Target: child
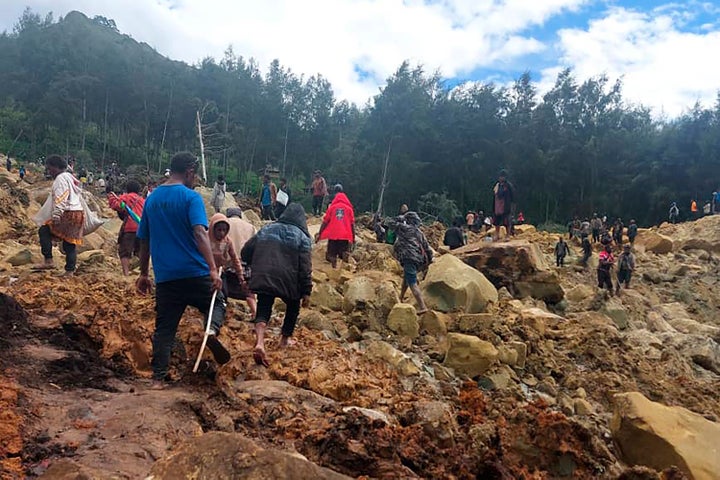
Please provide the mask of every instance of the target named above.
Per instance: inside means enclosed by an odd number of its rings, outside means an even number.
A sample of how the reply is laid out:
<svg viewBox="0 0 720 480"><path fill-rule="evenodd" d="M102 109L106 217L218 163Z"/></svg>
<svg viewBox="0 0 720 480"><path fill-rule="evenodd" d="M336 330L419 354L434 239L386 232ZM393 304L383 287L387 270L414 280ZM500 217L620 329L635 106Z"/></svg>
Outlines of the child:
<svg viewBox="0 0 720 480"><path fill-rule="evenodd" d="M210 242L215 264L223 267L222 279L223 281L223 292L226 298L234 298L248 301L248 298L254 298L249 290L244 278L242 265L233 243L228 236L230 228L230 224L226 216L220 213L216 213L211 217L210 224ZM251 310L254 310L253 305L251 305Z"/></svg>

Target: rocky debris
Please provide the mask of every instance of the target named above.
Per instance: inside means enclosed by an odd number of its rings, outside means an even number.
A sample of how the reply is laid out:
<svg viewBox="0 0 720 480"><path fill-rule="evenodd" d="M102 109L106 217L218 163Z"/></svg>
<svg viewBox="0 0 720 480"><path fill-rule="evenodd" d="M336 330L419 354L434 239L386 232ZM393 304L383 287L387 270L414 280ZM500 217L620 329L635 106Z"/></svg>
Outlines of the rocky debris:
<svg viewBox="0 0 720 480"><path fill-rule="evenodd" d="M386 342L382 341L373 341L367 347L365 353L366 357L370 360L379 360L385 362L394 369L402 376L411 376L420 374L420 369L409 357Z"/></svg>
<svg viewBox="0 0 720 480"><path fill-rule="evenodd" d="M629 315L627 310L619 299L615 298L610 298L604 305L600 311L613 320L618 329L623 330L628 327L628 323Z"/></svg>
<svg viewBox="0 0 720 480"><path fill-rule="evenodd" d="M660 471L674 465L693 479L716 480L720 471L720 425L682 407L669 407L649 400L639 392L633 392L615 395L615 408L611 424L612 435L619 447L623 460L632 465L644 465Z"/></svg>
<svg viewBox="0 0 720 480"><path fill-rule="evenodd" d="M316 283L313 288L313 291L311 297L311 304L323 311L338 311L342 310L344 298L342 294L338 292L334 285L330 283Z"/></svg>
<svg viewBox="0 0 720 480"><path fill-rule="evenodd" d="M483 274L470 267L453 255L443 255L430 265L426 278L422 284L426 302L433 308L445 312L460 310L469 313L476 313L485 311L489 303L498 303L498 293L494 286L487 280Z"/></svg>
<svg viewBox="0 0 720 480"><path fill-rule="evenodd" d="M564 297L564 292L560 284L560 279L554 272L550 271L544 256L537 244L524 240L516 240L508 242L472 244L458 249L452 252L465 262L483 273L488 280L497 288L505 287L515 296L520 298L529 296L550 303L559 303Z"/></svg>
<svg viewBox="0 0 720 480"><path fill-rule="evenodd" d="M673 251L673 240L669 237L651 230L643 229L639 229L638 235L635 242L635 245L644 249L645 251L657 254L666 254Z"/></svg>
<svg viewBox="0 0 720 480"><path fill-rule="evenodd" d="M351 478L326 468L319 467L298 454L275 449L263 449L255 442L238 434L217 432L211 432L187 441L168 457L159 461L155 464L146 480L168 480L180 478L237 478L261 480L270 478L275 479L299 480L311 478L322 480L338 480Z"/></svg>
<svg viewBox="0 0 720 480"><path fill-rule="evenodd" d="M456 371L456 373L466 375L472 378L485 373L498 358L499 354L495 346L491 343L474 336L456 333L450 333L447 338L448 342L448 348L443 365Z"/></svg>
<svg viewBox="0 0 720 480"><path fill-rule="evenodd" d="M351 315L351 323L363 330L381 331L384 327L387 317L394 305L400 302L395 284L387 280L375 278L369 276L361 275L352 278L345 283L342 309L344 313Z"/></svg>
<svg viewBox="0 0 720 480"><path fill-rule="evenodd" d="M443 313L430 310L420 316L420 332L438 337L444 337L447 333L450 320L449 316Z"/></svg>
<svg viewBox="0 0 720 480"><path fill-rule="evenodd" d="M20 266L31 264L33 261L33 257L32 252L27 248L23 247L14 253L9 254L3 261L6 262L15 267Z"/></svg>
<svg viewBox="0 0 720 480"><path fill-rule="evenodd" d="M419 334L419 324L417 314L415 308L411 304L399 303L394 305L387 318L387 325L389 329L398 335L404 337L411 339L417 338Z"/></svg>

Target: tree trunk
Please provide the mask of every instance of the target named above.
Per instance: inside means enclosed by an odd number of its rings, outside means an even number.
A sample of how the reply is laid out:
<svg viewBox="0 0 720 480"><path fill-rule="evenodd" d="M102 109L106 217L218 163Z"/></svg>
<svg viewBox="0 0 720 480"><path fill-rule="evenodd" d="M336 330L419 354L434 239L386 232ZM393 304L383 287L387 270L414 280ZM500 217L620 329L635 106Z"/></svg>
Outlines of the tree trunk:
<svg viewBox="0 0 720 480"><path fill-rule="evenodd" d="M162 169L162 157L164 153L164 146L166 135L168 125L171 114L171 110L173 98L174 84L174 80L170 86L170 90L168 108L164 125L159 154L158 155L158 173L161 173Z"/></svg>
<svg viewBox="0 0 720 480"><path fill-rule="evenodd" d="M106 155L107 150L108 132L108 117L109 97L109 93L106 89L106 97L104 114L103 127L103 147L101 161L101 172L104 171L104 166Z"/></svg>

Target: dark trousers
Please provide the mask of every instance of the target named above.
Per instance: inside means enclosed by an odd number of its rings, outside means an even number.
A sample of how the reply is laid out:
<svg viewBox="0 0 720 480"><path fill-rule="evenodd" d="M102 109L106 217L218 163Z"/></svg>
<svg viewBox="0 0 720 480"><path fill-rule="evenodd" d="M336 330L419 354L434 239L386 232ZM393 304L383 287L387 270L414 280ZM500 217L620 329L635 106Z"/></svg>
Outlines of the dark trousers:
<svg viewBox="0 0 720 480"><path fill-rule="evenodd" d="M264 220L274 220L276 219L274 214L273 207L272 205L263 205L261 206L262 212L261 211L262 219Z"/></svg>
<svg viewBox="0 0 720 480"><path fill-rule="evenodd" d="M597 273L598 277L598 286L600 289L607 288L612 294L613 290L613 286L610 271L598 269Z"/></svg>
<svg viewBox="0 0 720 480"><path fill-rule="evenodd" d="M41 247L41 252L44 258L49 260L53 258L52 251L52 235L48 225L44 225L39 228L38 234ZM66 256L65 271L74 272L76 268L77 258L77 252L76 245L63 240L62 245Z"/></svg>
<svg viewBox="0 0 720 480"><path fill-rule="evenodd" d="M282 299L286 306L286 311L281 331L283 336L290 337L294 332L300 310L301 299L292 300L288 299ZM267 324L271 317L273 305L276 297L272 295L257 293L257 314L254 322Z"/></svg>
<svg viewBox="0 0 720 480"><path fill-rule="evenodd" d="M313 200L312 204L313 210L314 215L320 215L322 210L323 200L324 202L324 196L320 195L321 196L313 196Z"/></svg>
<svg viewBox="0 0 720 480"><path fill-rule="evenodd" d="M153 348L152 367L154 380L164 380L168 371L171 352L180 319L188 305L196 308L207 317L213 293L211 280L209 276L174 280L156 284L156 325L152 340ZM212 327L217 334L225 320L226 302L222 292L218 292L212 315Z"/></svg>
<svg viewBox="0 0 720 480"><path fill-rule="evenodd" d="M274 209L274 214L276 219L280 217L284 212L286 208L286 205L284 205L279 202L277 202Z"/></svg>
<svg viewBox="0 0 720 480"><path fill-rule="evenodd" d="M565 255L556 255L556 266L559 267L565 266L564 265L564 263Z"/></svg>
<svg viewBox="0 0 720 480"><path fill-rule="evenodd" d="M630 270L626 270L620 269L617 274L618 286L619 289L622 284L625 284L625 288L628 288L632 275L632 271Z"/></svg>
<svg viewBox="0 0 720 480"><path fill-rule="evenodd" d="M598 229L593 229L592 232L592 238L594 243L597 243L600 239L600 230Z"/></svg>

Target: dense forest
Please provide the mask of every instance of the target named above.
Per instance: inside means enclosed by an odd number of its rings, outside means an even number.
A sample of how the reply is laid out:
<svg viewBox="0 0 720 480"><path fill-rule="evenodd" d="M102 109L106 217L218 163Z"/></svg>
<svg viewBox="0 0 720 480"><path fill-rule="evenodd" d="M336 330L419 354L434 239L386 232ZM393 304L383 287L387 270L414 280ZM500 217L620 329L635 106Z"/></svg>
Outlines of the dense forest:
<svg viewBox="0 0 720 480"><path fill-rule="evenodd" d="M559 74L553 88L540 97L528 71L509 86L473 83L450 89L438 73L428 73L423 67L403 63L369 104L360 107L335 98L331 84L320 74L308 77L296 74L276 60L266 69L228 49L222 59L205 58L194 66L171 60L117 30L114 20L72 12L58 20L26 10L12 31L0 34L0 150L28 162L52 153L73 154L87 167L101 169L110 162L151 172L163 172L173 152L186 149L199 153L198 116L202 129L210 178L225 172L231 187L252 193L258 173L271 164L300 187L308 183L313 169L321 168L329 182L341 182L359 210L377 209L386 158L388 163L384 209L392 213L402 202L448 219L453 210L490 209L492 185L500 169L506 169L517 190L518 207L532 223L565 222L570 216L596 212L635 218L643 225L663 220L673 200L687 212L692 197L703 203L719 185L715 172L720 172L720 100L711 110L696 104L678 119L656 120L648 108L624 101L621 81L600 77L578 80L569 69Z"/></svg>

